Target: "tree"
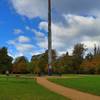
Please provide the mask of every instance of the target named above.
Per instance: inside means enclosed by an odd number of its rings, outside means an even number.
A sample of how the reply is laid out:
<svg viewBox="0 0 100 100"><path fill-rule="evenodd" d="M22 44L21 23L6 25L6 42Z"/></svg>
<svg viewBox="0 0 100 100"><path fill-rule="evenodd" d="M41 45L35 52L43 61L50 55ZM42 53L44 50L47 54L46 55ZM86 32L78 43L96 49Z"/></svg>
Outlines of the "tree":
<svg viewBox="0 0 100 100"><path fill-rule="evenodd" d="M92 53L88 53L85 58L87 59L85 60L92 60L93 58L93 54Z"/></svg>
<svg viewBox="0 0 100 100"><path fill-rule="evenodd" d="M73 55L73 67L75 71L75 73L79 72L80 66L83 61L85 50L86 52L86 47L85 49L84 44L81 44L79 43L74 46Z"/></svg>
<svg viewBox="0 0 100 100"><path fill-rule="evenodd" d="M88 53L86 57L83 62L82 61L81 67L83 71L83 73L94 74L100 74L100 55L99 46L97 50L97 48L96 45L94 49L94 54L90 53Z"/></svg>
<svg viewBox="0 0 100 100"><path fill-rule="evenodd" d="M6 70L11 71L12 63L13 58L12 57L8 55L8 52L6 47L4 47L0 49L0 71L1 73L5 73L5 71L8 71Z"/></svg>
<svg viewBox="0 0 100 100"><path fill-rule="evenodd" d="M14 62L13 65L12 72L15 73L27 73L28 61L26 57L22 56L18 57L17 57Z"/></svg>
<svg viewBox="0 0 100 100"><path fill-rule="evenodd" d="M96 56L100 55L100 47L99 46L97 47L95 43L94 52L94 56Z"/></svg>
<svg viewBox="0 0 100 100"><path fill-rule="evenodd" d="M53 61L53 69L54 73L60 73L58 72L63 73L67 72L67 67L69 66L71 59L70 61L71 56L69 56L68 52L65 54L64 54L56 59L54 60Z"/></svg>
<svg viewBox="0 0 100 100"><path fill-rule="evenodd" d="M41 64L39 67L39 62L43 54L38 54L40 55L36 55L32 56L30 64L30 72L33 72L35 74L39 74L41 71Z"/></svg>
<svg viewBox="0 0 100 100"><path fill-rule="evenodd" d="M40 54L38 55L32 56L31 62L32 66L31 64L33 71L34 69L35 74L36 73L38 68L38 72L41 73L48 73L48 50L46 50L45 53ZM56 58L56 51L54 50L52 50L52 56L53 62ZM52 64L53 64L53 63L52 62Z"/></svg>

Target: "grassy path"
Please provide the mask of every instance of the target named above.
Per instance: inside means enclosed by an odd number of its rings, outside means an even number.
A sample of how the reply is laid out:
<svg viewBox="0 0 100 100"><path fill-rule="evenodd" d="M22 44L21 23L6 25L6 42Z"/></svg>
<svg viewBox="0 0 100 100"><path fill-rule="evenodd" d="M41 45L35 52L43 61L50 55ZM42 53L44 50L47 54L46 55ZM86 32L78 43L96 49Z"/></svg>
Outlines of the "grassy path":
<svg viewBox="0 0 100 100"><path fill-rule="evenodd" d="M49 81L45 78L37 77L37 83L43 86L52 91L61 95L69 98L73 100L100 100L100 96L96 96L91 94L85 93L72 89L61 86L56 84Z"/></svg>

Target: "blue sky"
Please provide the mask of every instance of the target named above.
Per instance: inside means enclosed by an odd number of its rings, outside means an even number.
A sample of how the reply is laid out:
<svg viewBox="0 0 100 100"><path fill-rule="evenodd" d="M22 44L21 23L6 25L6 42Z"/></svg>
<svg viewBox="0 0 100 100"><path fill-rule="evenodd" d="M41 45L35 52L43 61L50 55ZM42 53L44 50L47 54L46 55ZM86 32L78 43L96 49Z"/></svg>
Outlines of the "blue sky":
<svg viewBox="0 0 100 100"><path fill-rule="evenodd" d="M39 31L40 31L38 27L39 23L43 20L39 18L41 17L36 16L35 18L29 19L28 18L24 16L24 17L17 14L13 8L11 6L11 2L10 2L7 0L1 0L0 3L0 14L1 12L0 19L0 28L1 26L0 30L1 36L0 43L0 47L6 46L8 48L9 52L10 55L14 57L22 55L28 56L26 57L30 58L32 56L32 52L33 54L35 53L44 52L42 51L46 50L41 48L35 44L37 41L35 37L35 35L33 31L30 30L32 29L28 29L26 28L31 28L36 30ZM18 50L17 47L14 45L16 45L19 44L20 46L24 45L28 45L26 47L28 46L30 48L27 48L29 50L23 51L25 50L20 50L20 47ZM18 42L14 44L12 42ZM20 39L18 40L17 40L19 37ZM23 39L27 38L26 39L26 40ZM34 47L31 46L35 45L34 46ZM27 49L26 48L25 48L22 49ZM45 33L44 30L43 32ZM20 40L21 39L22 39L22 41ZM27 40L28 39L30 40Z"/></svg>
<svg viewBox="0 0 100 100"><path fill-rule="evenodd" d="M13 56L15 59L15 57L24 55L30 59L32 55L35 55L44 52L47 48L47 21L47 0L1 0L0 3L0 32L1 36L0 43L0 47L6 46L8 49L9 55ZM77 43L84 43L86 47L87 47L91 50L94 46L94 44L95 44L99 45L100 39L100 27L99 29L100 23L100 1L98 0L52 0L52 33L53 49L57 50L58 55L60 55L68 51L71 53L73 49L73 46Z"/></svg>

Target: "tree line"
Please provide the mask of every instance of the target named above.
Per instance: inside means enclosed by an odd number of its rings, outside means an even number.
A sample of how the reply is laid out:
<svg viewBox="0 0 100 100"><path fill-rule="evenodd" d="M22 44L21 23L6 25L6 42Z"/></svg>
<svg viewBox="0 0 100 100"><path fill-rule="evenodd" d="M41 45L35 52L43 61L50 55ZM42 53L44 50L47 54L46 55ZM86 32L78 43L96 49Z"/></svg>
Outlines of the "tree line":
<svg viewBox="0 0 100 100"><path fill-rule="evenodd" d="M67 73L84 74L100 74L100 48L95 45L94 49L93 47L93 53L92 51L86 54L87 50L88 52L88 48L86 48L84 44L79 43L75 45L73 49L72 55L71 55L67 52L59 57L58 58L57 54L55 50L52 50L52 71L54 74L63 73ZM14 59L10 56L9 57L7 49L6 47L2 47L0 50L0 73L6 73L4 72L8 71L13 74L28 74L26 73L38 74L42 73L43 74L47 74L48 72L48 51L47 49L44 53L37 55L33 55L30 62L25 56L21 56Z"/></svg>

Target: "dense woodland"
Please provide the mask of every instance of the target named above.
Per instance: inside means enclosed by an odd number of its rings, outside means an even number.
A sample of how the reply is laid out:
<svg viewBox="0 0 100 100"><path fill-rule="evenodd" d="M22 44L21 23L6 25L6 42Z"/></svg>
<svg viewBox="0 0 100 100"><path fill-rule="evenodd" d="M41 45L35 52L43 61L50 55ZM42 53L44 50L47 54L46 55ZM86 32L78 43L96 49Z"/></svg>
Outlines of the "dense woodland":
<svg viewBox="0 0 100 100"><path fill-rule="evenodd" d="M79 43L74 46L72 55L68 55L70 54L67 52L58 58L57 54L55 50L52 50L52 67L53 65L52 71L54 74L63 73L67 73L84 74L100 74L100 49L99 47L95 45L93 49L93 53L92 51L86 54L89 50L84 45ZM41 73L46 74L48 73L48 50L46 50L43 54L35 55L32 56L31 61L27 61L29 60L25 57L23 56L18 57L15 59L8 55L7 49L6 47L2 47L0 50L0 73L6 73L4 72L8 71L13 74L29 74L27 73L37 74Z"/></svg>

